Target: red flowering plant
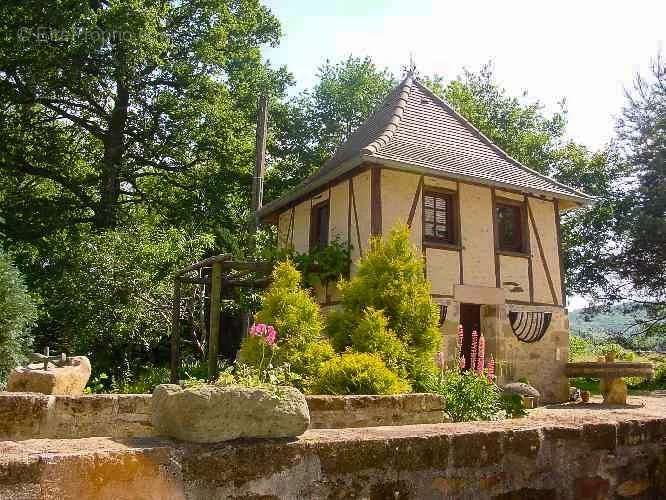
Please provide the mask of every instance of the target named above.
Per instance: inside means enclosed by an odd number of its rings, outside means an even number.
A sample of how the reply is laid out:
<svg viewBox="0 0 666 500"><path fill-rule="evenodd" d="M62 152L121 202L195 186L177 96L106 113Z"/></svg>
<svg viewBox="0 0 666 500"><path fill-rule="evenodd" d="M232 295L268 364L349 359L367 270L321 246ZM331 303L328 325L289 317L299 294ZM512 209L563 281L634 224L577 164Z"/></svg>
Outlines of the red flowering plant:
<svg viewBox="0 0 666 500"><path fill-rule="evenodd" d="M428 381L427 389L431 392L441 394L446 400L446 411L453 421L487 420L496 418L501 408L500 390L494 382L494 360L491 354L486 364L485 338L476 331L472 332L472 341L469 364L467 364L463 351L463 345L464 333L462 325L458 325L456 359L447 367L445 356L443 352L438 352L435 356L435 363L439 369L439 373Z"/></svg>

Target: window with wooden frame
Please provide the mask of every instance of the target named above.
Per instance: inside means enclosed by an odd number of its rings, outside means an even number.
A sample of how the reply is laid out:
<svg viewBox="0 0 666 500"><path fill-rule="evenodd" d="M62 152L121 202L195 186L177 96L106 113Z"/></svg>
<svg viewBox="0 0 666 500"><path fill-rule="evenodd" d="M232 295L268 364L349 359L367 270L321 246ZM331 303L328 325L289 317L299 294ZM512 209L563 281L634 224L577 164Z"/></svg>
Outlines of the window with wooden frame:
<svg viewBox="0 0 666 500"><path fill-rule="evenodd" d="M518 201L504 200L495 202L496 240L496 246L498 250L504 252L527 253L527 229L524 203Z"/></svg>
<svg viewBox="0 0 666 500"><path fill-rule="evenodd" d="M431 190L425 189L423 193L423 238L425 242L455 245L457 241L455 199L455 194L450 192Z"/></svg>
<svg viewBox="0 0 666 500"><path fill-rule="evenodd" d="M327 200L312 207L311 211L310 228L310 249L314 249L316 247L322 247L328 245L329 223L329 201Z"/></svg>

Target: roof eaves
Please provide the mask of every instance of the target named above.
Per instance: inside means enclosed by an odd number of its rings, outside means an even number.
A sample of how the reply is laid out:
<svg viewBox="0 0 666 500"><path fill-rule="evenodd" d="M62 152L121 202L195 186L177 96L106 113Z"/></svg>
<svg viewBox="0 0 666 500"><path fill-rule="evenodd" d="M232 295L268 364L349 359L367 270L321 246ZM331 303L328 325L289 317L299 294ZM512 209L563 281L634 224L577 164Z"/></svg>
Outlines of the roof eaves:
<svg viewBox="0 0 666 500"><path fill-rule="evenodd" d="M332 180L361 164L363 160L361 155L356 155L326 172L321 176L319 171L314 173L288 193L264 205L257 213L260 219L264 218L283 207L288 205L305 195L328 183Z"/></svg>
<svg viewBox="0 0 666 500"><path fill-rule="evenodd" d="M526 166L511 156L493 142L470 122L460 114L441 98L416 79L416 84L434 100L438 104L443 107L461 121L461 123L474 133L489 146L508 161L520 168L525 170L539 177L555 184L560 187L573 193L572 197L590 200L588 202L593 202L595 198L583 192L557 181L549 176L543 174Z"/></svg>
<svg viewBox="0 0 666 500"><path fill-rule="evenodd" d="M363 155L361 160L374 162L385 166L412 172L429 175L433 177L442 177L483 184L496 187L502 189L516 190L517 188L523 191L543 196L568 200L581 205L588 205L595 201L594 197L568 194L533 188L512 183L507 183L475 175L458 174L451 172L447 172L425 165L420 165L416 163L410 163L383 157L380 155Z"/></svg>

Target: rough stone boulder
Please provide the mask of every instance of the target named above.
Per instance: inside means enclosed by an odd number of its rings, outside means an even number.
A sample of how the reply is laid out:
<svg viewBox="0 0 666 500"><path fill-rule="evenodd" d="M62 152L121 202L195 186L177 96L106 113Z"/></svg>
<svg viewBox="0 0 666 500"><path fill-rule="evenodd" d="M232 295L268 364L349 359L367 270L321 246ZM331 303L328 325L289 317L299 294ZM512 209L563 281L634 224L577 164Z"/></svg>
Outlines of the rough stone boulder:
<svg viewBox="0 0 666 500"><path fill-rule="evenodd" d="M507 395L516 394L525 397L530 397L535 398L535 402L538 404L541 395L537 389L530 385L526 383L520 382L515 382L504 385L503 390L503 394Z"/></svg>
<svg viewBox="0 0 666 500"><path fill-rule="evenodd" d="M279 387L272 391L258 388L206 386L187 388L183 388L178 385L167 384L156 386L153 395L153 425L157 434L187 441L204 443L219 442L243 437L263 438L294 437L303 433L308 428L310 421L309 411L305 397L298 390L288 387Z"/></svg>
<svg viewBox="0 0 666 500"><path fill-rule="evenodd" d="M59 395L82 395L91 373L91 366L87 357L83 356L69 358L70 364L63 366L57 366L51 363L48 364L48 369L44 370L44 363L36 363L23 367L16 367L9 375L7 386L7 392L29 392Z"/></svg>

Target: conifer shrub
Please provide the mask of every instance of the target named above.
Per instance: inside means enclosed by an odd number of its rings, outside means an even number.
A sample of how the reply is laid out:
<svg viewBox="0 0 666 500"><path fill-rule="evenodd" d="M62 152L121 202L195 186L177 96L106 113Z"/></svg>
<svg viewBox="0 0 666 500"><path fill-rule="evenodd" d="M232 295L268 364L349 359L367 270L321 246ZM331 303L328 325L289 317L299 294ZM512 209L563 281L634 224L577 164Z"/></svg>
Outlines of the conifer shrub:
<svg viewBox="0 0 666 500"><path fill-rule="evenodd" d="M337 395L354 394L360 395L369 394L392 394L408 392L410 388L409 383L387 367L379 356L375 354L365 353L346 352L329 360L322 365L314 389L316 393Z"/></svg>
<svg viewBox="0 0 666 500"><path fill-rule="evenodd" d="M375 237L371 238L369 251L359 262L356 275L349 280L342 280L339 285L341 293L341 308L330 315L326 331L338 352L348 349L359 352L375 352L390 367L400 372L404 370L415 389L420 389L423 380L434 372L434 355L440 344L441 336L438 325L438 311L430 296L430 285L425 276L422 255L409 240L409 230L406 225L400 224L389 232L388 238Z"/></svg>
<svg viewBox="0 0 666 500"><path fill-rule="evenodd" d="M407 370L410 365L410 357L405 345L388 327L388 320L382 311L369 307L364 310L361 319L351 334L351 345L356 352L375 353L380 357L387 367L394 371L401 377L407 377Z"/></svg>
<svg viewBox="0 0 666 500"><path fill-rule="evenodd" d="M11 369L24 361L32 343L31 329L37 316L37 310L33 300L29 294L21 276L9 259L0 250L0 388L4 385L7 376Z"/></svg>
<svg viewBox="0 0 666 500"><path fill-rule="evenodd" d="M334 351L329 340L322 334L323 323L319 306L309 292L301 287L301 274L289 260L277 265L272 274L272 282L262 300L262 306L255 316L257 323L272 325L278 333L274 345L266 346L265 338L258 336L248 336L243 340L238 356L239 362L257 367L264 363L269 351L272 366L287 365L294 376L295 385L304 390L308 389L310 383L317 374L322 363L335 355Z"/></svg>

